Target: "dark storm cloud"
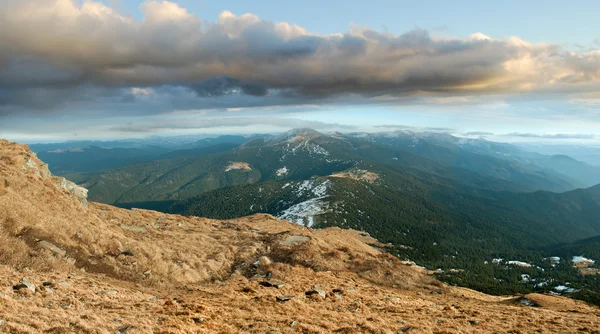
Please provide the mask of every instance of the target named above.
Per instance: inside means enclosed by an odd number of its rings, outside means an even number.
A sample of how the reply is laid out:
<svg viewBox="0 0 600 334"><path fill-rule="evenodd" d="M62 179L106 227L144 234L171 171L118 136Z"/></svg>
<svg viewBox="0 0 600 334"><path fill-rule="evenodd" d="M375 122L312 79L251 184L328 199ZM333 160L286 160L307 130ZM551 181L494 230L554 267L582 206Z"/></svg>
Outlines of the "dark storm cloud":
<svg viewBox="0 0 600 334"><path fill-rule="evenodd" d="M296 104L305 99L324 99L349 95L366 97L420 95L450 96L454 94L569 90L573 92L597 90L600 79L600 55L598 51L568 52L554 44L530 44L515 37L505 40L493 40L482 34L475 34L466 39L434 39L427 30L418 29L399 35L378 32L369 28L354 28L345 33L330 35L311 34L301 27L283 22L276 23L263 20L252 14L236 15L226 11L220 15L217 22L207 23L174 3L166 1L146 1L140 6L143 16L142 21L123 15L97 1L43 0L3 0L0 7L0 114L17 107L45 110L79 101L91 101L95 103L133 103L139 100L125 91L139 87L143 89L175 86L186 87L196 93L197 105L223 104L233 106L242 101L233 97L231 102L206 101L215 98L226 100L239 94L253 97L255 105ZM163 104L175 103L175 97L163 95ZM279 99L292 99L283 104Z"/></svg>

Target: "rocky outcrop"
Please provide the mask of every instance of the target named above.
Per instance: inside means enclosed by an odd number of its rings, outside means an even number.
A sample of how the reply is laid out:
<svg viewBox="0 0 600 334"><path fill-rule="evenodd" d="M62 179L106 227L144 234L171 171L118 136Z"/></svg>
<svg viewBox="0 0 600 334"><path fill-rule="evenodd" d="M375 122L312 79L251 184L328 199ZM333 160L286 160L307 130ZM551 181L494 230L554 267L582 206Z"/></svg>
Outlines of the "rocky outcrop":
<svg viewBox="0 0 600 334"><path fill-rule="evenodd" d="M37 158L36 154L30 151L27 151L28 158L22 167L23 171L28 172L32 172L40 178L50 178L56 186L60 189L68 192L71 198L77 199L83 207L87 207L88 201L87 202L88 190L62 177L58 177L51 174L49 170L48 165L44 163Z"/></svg>

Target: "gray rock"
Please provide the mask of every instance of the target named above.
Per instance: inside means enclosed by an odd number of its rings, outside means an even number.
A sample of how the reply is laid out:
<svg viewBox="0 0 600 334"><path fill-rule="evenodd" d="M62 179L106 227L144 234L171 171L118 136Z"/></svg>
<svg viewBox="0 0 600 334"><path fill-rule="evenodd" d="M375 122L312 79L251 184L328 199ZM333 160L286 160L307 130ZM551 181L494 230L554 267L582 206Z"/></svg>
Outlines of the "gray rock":
<svg viewBox="0 0 600 334"><path fill-rule="evenodd" d="M121 249L120 250L120 255L130 256L134 256L134 253L128 248L123 248Z"/></svg>
<svg viewBox="0 0 600 334"><path fill-rule="evenodd" d="M278 289L284 287L285 285L285 283L280 281L272 281L268 280L270 281L265 281L258 283L262 286L269 287L274 287Z"/></svg>
<svg viewBox="0 0 600 334"><path fill-rule="evenodd" d="M55 245L47 241L43 240L42 240L37 243L42 247L45 248L62 257L63 257L66 255L66 251L65 251L61 249Z"/></svg>
<svg viewBox="0 0 600 334"><path fill-rule="evenodd" d="M83 207L87 207L88 202L87 199L88 193L88 189L82 187L68 180L63 177L59 177L53 176L54 183L58 188L66 190L70 195L71 198L75 198L80 202Z"/></svg>
<svg viewBox="0 0 600 334"><path fill-rule="evenodd" d="M124 334L128 332L129 330L133 328L133 326L128 324L126 325L121 326L113 333L118 334Z"/></svg>
<svg viewBox="0 0 600 334"><path fill-rule="evenodd" d="M291 235L281 242L281 244L286 245L294 245L302 243L310 240L311 239L310 237L302 236Z"/></svg>
<svg viewBox="0 0 600 334"><path fill-rule="evenodd" d="M19 291L23 289L27 289L31 291L33 293L35 293L36 289L36 285L30 282L22 282L22 283L14 285L13 288L14 292Z"/></svg>
<svg viewBox="0 0 600 334"><path fill-rule="evenodd" d="M314 286L309 290L304 293L308 296L317 295L318 295L322 297L322 298L326 298L326 291L322 289L317 286Z"/></svg>
<svg viewBox="0 0 600 334"><path fill-rule="evenodd" d="M400 334L407 333L412 330L417 328L411 326L406 326L402 328L396 333Z"/></svg>
<svg viewBox="0 0 600 334"><path fill-rule="evenodd" d="M285 302L293 299L296 297L289 295L284 295L280 296L277 296L276 299L279 302Z"/></svg>

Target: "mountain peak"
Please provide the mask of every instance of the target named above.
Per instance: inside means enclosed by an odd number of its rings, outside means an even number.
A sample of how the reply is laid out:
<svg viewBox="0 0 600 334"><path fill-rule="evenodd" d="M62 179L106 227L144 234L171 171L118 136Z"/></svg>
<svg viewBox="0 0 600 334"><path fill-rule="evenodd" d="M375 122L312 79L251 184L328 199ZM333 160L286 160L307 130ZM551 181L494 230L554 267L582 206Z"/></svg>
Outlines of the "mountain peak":
<svg viewBox="0 0 600 334"><path fill-rule="evenodd" d="M272 137L266 139L266 144L276 144L288 141L299 139L310 139L318 137L323 135L323 134L315 130L308 128L296 128Z"/></svg>

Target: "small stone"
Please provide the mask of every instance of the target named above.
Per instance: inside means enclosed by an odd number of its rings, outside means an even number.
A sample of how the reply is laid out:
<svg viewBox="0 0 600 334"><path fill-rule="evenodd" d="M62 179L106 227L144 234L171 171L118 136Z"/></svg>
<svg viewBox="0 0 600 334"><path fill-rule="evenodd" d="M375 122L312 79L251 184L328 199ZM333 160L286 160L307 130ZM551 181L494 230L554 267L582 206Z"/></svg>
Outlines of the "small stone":
<svg viewBox="0 0 600 334"><path fill-rule="evenodd" d="M255 290L250 287L244 287L242 290L242 292L247 293L256 293L256 290Z"/></svg>
<svg viewBox="0 0 600 334"><path fill-rule="evenodd" d="M193 320L195 324L199 324L204 322L205 320L204 318L198 317L193 317L192 320Z"/></svg>
<svg viewBox="0 0 600 334"><path fill-rule="evenodd" d="M125 319L121 317L117 317L119 318L115 318L114 321L115 322L121 322Z"/></svg>
<svg viewBox="0 0 600 334"><path fill-rule="evenodd" d="M69 283L65 281L60 281L62 282L58 282L57 285L64 287L69 287L70 285Z"/></svg>
<svg viewBox="0 0 600 334"><path fill-rule="evenodd" d="M344 294L344 290L342 289L337 288L335 289L334 289L331 291L335 294L339 294L343 295Z"/></svg>
<svg viewBox="0 0 600 334"><path fill-rule="evenodd" d="M285 286L285 283L280 281L264 281L259 283L261 286L268 287L274 287L278 289L279 289Z"/></svg>
<svg viewBox="0 0 600 334"><path fill-rule="evenodd" d="M475 325L474 326L479 324L479 320L469 320L469 322L471 325Z"/></svg>
<svg viewBox="0 0 600 334"><path fill-rule="evenodd" d="M83 234L80 232L76 232L75 235L76 238L81 239L83 238Z"/></svg>
<svg viewBox="0 0 600 334"><path fill-rule="evenodd" d="M117 291L115 290L105 290L98 292L98 294L105 295L116 295L117 293Z"/></svg>
<svg viewBox="0 0 600 334"><path fill-rule="evenodd" d="M284 295L280 296L277 296L276 299L279 302L285 302L293 299L296 297L289 295Z"/></svg>
<svg viewBox="0 0 600 334"><path fill-rule="evenodd" d="M390 296L388 297L387 297L384 299L391 301L398 301L402 300L398 297Z"/></svg>
<svg viewBox="0 0 600 334"><path fill-rule="evenodd" d="M290 327L294 327L298 324L297 323L296 321L292 321L289 325Z"/></svg>
<svg viewBox="0 0 600 334"><path fill-rule="evenodd" d="M71 308L73 304L71 303L64 303L60 304L60 307L64 309L66 309Z"/></svg>
<svg viewBox="0 0 600 334"><path fill-rule="evenodd" d="M30 282L22 282L22 283L14 285L12 289L16 292L23 291L21 290L26 289L32 293L35 293L36 289L36 285Z"/></svg>
<svg viewBox="0 0 600 334"><path fill-rule="evenodd" d="M55 284L51 282L44 282L41 284L45 287L49 287L51 288L55 287Z"/></svg>
<svg viewBox="0 0 600 334"><path fill-rule="evenodd" d="M407 333L412 330L417 328L412 326L406 326L396 332L399 334Z"/></svg>
<svg viewBox="0 0 600 334"><path fill-rule="evenodd" d="M128 248L123 248L121 249L120 250L120 255L129 256L134 256L134 253Z"/></svg>
<svg viewBox="0 0 600 334"><path fill-rule="evenodd" d="M0 326L1 328L4 324L4 320L0 319Z"/></svg>
<svg viewBox="0 0 600 334"><path fill-rule="evenodd" d="M143 274L147 276L151 275L152 271L150 270L148 270L143 273Z"/></svg>
<svg viewBox="0 0 600 334"><path fill-rule="evenodd" d="M51 251L57 255L64 257L66 255L66 251L65 251L61 249L55 245L47 241L43 240L42 240L37 243L42 247L45 248Z"/></svg>
<svg viewBox="0 0 600 334"><path fill-rule="evenodd" d="M133 328L133 326L131 325L125 325L121 326L113 333L118 334L124 334L128 332L129 330Z"/></svg>
<svg viewBox="0 0 600 334"><path fill-rule="evenodd" d="M317 286L313 286L311 289L311 290L306 291L305 294L307 296L318 295L323 298L326 298L326 294L325 290L322 289Z"/></svg>

